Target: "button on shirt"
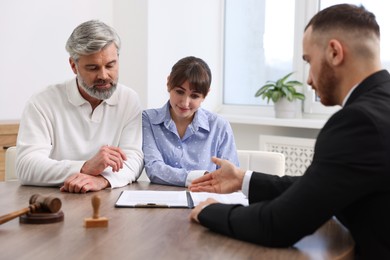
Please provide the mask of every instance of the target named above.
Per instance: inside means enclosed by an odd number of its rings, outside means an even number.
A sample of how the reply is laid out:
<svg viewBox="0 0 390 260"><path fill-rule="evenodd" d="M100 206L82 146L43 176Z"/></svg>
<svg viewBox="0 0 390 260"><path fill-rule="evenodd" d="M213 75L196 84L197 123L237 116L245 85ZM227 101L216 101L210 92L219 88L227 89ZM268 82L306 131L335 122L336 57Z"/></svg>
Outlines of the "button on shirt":
<svg viewBox="0 0 390 260"><path fill-rule="evenodd" d="M211 161L211 157L215 156L220 158L229 160L237 166L239 165L233 133L230 124L223 118L202 108L198 109L191 124L187 128L183 138L180 138L174 122L171 117L169 110L170 106L168 101L162 108L145 110L142 115L143 135L143 148L146 173L151 181L155 183L182 186L188 186L192 180L203 175L206 171L210 172L216 170L217 166Z"/></svg>

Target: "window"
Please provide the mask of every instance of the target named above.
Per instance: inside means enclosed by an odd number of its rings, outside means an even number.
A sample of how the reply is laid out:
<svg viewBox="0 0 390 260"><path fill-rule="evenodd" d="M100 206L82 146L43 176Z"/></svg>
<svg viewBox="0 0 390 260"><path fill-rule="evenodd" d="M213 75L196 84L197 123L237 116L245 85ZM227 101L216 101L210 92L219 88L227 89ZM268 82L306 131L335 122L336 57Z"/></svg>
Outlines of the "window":
<svg viewBox="0 0 390 260"><path fill-rule="evenodd" d="M293 50L294 36L294 2L290 0L270 0L260 1L256 0L244 1L231 1L227 0L225 6L225 45L224 82L225 86L224 99L224 104L237 105L266 105L266 101L259 98L255 98L254 95L258 88L265 83L266 79L275 79L292 71ZM284 4L284 8L279 7ZM274 19L278 17L283 19Z"/></svg>
<svg viewBox="0 0 390 260"><path fill-rule="evenodd" d="M256 110L256 114L270 115L273 108L273 103L267 104L266 100L254 97L256 90L268 80L275 80L292 71L295 72L291 78L306 83L308 67L302 60L302 40L304 27L314 14L319 10L338 3L342 3L346 1L328 0L298 0L294 1L288 0L249 0L243 1L225 0L225 35L224 58L224 87L223 104L226 108L230 106L239 107L247 107L249 114L255 105L262 108ZM388 16L381 0L347 1L347 3L362 4L369 10L375 14L381 27L381 55L384 67L390 68L390 49L384 48L390 44L390 31L385 29L390 22L390 16ZM304 86L302 90L306 96L303 106L303 113L308 114L329 114L334 112L340 107L326 107L321 104L310 86Z"/></svg>

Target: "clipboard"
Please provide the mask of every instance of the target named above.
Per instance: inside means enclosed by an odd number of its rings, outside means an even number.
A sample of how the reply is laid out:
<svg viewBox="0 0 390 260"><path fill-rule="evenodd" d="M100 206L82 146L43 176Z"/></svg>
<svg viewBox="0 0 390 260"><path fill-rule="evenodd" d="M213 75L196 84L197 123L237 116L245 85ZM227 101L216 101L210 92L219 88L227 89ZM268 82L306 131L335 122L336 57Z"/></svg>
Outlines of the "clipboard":
<svg viewBox="0 0 390 260"><path fill-rule="evenodd" d="M189 191L161 191L139 190L126 190L122 191L118 199L115 204L115 207L120 208L193 208L194 204L191 195Z"/></svg>
<svg viewBox="0 0 390 260"><path fill-rule="evenodd" d="M192 208L208 198L213 198L221 203L230 204L240 204L245 206L249 205L248 200L242 192L236 192L228 194L222 194L202 192L192 192L184 190L182 191L163 191L141 190L126 190L121 192L119 197L115 204L115 208Z"/></svg>

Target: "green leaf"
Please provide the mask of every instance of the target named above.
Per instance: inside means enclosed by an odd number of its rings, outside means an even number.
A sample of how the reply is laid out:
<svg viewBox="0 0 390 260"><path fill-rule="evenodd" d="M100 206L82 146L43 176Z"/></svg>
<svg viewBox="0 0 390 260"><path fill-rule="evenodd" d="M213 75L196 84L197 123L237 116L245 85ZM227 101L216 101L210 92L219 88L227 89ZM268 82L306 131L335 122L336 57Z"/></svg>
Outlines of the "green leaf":
<svg viewBox="0 0 390 260"><path fill-rule="evenodd" d="M271 99L274 103L279 101L281 97L287 97L288 101L292 101L295 99L304 100L305 96L303 94L296 91L295 86L301 86L304 84L295 80L287 81L287 79L294 73L292 72L275 81L268 80L265 84L258 89L255 94L255 97L262 97L262 99L267 99L267 104Z"/></svg>
<svg viewBox="0 0 390 260"><path fill-rule="evenodd" d="M296 93L294 96L295 99L304 100L305 98L305 96L304 95L300 93Z"/></svg>
<svg viewBox="0 0 390 260"><path fill-rule="evenodd" d="M281 97L281 93L279 92L274 92L271 94L271 98L274 103L278 101Z"/></svg>
<svg viewBox="0 0 390 260"><path fill-rule="evenodd" d="M290 73L289 73L279 80L282 82L283 84L285 80L293 74L293 72L292 72Z"/></svg>
<svg viewBox="0 0 390 260"><path fill-rule="evenodd" d="M290 82L286 82L285 85L292 86L301 86L304 84L298 81L288 81Z"/></svg>

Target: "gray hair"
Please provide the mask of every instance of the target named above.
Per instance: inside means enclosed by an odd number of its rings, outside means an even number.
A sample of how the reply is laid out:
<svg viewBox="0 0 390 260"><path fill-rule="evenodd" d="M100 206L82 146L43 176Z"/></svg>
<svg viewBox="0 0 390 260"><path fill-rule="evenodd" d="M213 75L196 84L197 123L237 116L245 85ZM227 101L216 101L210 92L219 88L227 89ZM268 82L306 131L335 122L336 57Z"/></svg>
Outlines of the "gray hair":
<svg viewBox="0 0 390 260"><path fill-rule="evenodd" d="M96 20L91 20L78 25L74 30L67 41L66 45L66 49L72 58L76 61L78 60L80 55L89 55L98 52L113 42L117 48L118 56L121 45L120 38L116 32L113 28L100 21Z"/></svg>

